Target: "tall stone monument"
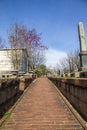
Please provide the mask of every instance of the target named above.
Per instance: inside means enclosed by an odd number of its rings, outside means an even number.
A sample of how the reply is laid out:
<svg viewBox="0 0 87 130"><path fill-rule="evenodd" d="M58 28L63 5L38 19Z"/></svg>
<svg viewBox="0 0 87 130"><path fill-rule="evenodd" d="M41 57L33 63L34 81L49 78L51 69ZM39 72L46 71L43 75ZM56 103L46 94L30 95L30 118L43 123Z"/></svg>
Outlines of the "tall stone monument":
<svg viewBox="0 0 87 130"><path fill-rule="evenodd" d="M87 77L87 53L86 42L84 30L83 23L81 22L79 22L78 27L79 38L80 44L80 55L79 53L80 57L80 65L81 77Z"/></svg>

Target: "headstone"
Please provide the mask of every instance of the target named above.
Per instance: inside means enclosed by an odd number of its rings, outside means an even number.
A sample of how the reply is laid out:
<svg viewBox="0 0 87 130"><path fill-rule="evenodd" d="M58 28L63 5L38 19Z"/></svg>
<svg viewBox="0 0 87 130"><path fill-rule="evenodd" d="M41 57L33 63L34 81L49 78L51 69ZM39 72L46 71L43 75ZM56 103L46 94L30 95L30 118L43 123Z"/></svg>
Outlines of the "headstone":
<svg viewBox="0 0 87 130"><path fill-rule="evenodd" d="M78 27L79 38L80 44L80 55L79 53L80 57L80 69L81 73L80 71L80 77L87 77L87 53L86 42L84 30L83 23L81 22L79 22Z"/></svg>

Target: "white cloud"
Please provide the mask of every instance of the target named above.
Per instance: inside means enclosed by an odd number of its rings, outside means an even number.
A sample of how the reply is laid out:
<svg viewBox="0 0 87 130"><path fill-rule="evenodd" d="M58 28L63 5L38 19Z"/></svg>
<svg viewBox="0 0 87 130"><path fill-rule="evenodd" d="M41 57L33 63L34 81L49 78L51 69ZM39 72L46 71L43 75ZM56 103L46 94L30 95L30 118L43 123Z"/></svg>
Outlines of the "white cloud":
<svg viewBox="0 0 87 130"><path fill-rule="evenodd" d="M50 66L55 66L58 62L59 64L60 59L64 58L64 56L65 58L67 54L64 52L57 50L52 49L48 49L47 53L46 54L46 58L47 60L46 65L48 66L52 65Z"/></svg>

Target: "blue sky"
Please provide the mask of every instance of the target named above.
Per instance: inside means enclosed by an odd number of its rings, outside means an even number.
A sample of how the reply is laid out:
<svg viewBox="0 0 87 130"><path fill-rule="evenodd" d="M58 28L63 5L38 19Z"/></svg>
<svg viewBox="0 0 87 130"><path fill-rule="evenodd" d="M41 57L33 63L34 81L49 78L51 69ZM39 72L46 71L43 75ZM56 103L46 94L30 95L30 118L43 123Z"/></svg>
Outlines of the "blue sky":
<svg viewBox="0 0 87 130"><path fill-rule="evenodd" d="M0 36L7 41L7 30L9 29L10 25L17 21L26 25L28 29L36 28L34 29L36 29L38 33L42 33L42 40L43 44L47 46L49 49L46 56L47 56L47 65L55 65L62 57L66 56L66 54L79 48L78 29L78 22L82 21L84 25L86 37L87 35L87 0L0 0Z"/></svg>

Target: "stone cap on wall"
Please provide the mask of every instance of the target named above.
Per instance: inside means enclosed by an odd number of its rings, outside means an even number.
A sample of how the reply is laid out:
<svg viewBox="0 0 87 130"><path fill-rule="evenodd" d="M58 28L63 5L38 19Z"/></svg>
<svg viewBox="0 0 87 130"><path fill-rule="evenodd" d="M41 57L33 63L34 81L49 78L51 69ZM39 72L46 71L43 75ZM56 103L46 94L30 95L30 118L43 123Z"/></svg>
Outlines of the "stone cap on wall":
<svg viewBox="0 0 87 130"><path fill-rule="evenodd" d="M58 80L60 80L62 82L74 85L75 86L83 88L87 88L87 78L58 78Z"/></svg>

